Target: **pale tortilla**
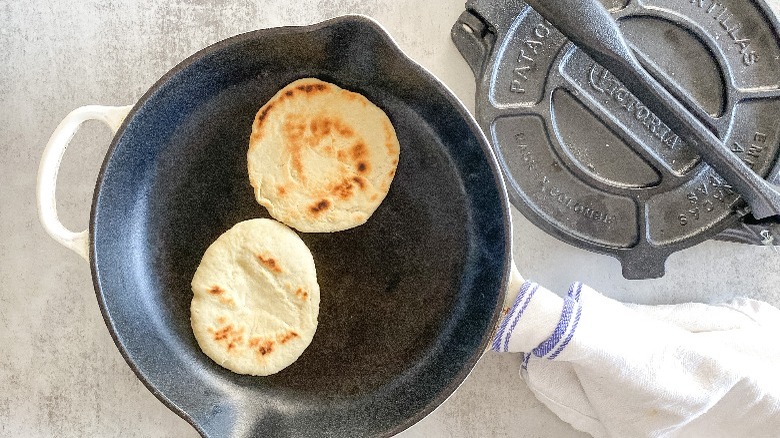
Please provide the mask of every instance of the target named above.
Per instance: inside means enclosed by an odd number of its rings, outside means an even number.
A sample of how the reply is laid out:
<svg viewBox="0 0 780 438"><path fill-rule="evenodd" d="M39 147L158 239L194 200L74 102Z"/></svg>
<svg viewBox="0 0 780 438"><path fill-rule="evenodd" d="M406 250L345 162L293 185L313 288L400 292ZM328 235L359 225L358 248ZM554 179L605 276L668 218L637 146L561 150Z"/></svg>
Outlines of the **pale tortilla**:
<svg viewBox="0 0 780 438"><path fill-rule="evenodd" d="M312 341L317 325L320 296L313 257L305 244L295 232L282 224L270 219L255 219L239 223L223 234L207 249L192 281L191 325L196 339L203 352L221 366L237 373L264 376L278 372L293 363Z"/></svg>

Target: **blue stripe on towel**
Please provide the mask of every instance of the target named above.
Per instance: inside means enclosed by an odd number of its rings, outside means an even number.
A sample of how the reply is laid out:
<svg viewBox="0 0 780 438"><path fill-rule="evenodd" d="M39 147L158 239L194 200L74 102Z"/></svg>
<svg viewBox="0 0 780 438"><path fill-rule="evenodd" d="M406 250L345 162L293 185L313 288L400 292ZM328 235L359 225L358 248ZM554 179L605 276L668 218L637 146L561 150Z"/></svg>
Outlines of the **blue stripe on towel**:
<svg viewBox="0 0 780 438"><path fill-rule="evenodd" d="M538 290L539 286L538 284L534 283L533 286L524 302L522 307L515 316L507 334L504 341L503 350L504 352L508 351L508 344L512 334L520 318L524 312L528 305L532 299L534 294Z"/></svg>
<svg viewBox="0 0 780 438"><path fill-rule="evenodd" d="M568 296L572 297L575 301L579 301L582 288L583 284L580 282L575 282L571 284L569 289Z"/></svg>
<svg viewBox="0 0 780 438"><path fill-rule="evenodd" d="M581 305L577 305L577 310L572 327L568 334L562 343L558 347L553 354L550 355L549 358L551 360L555 359L563 350L568 344L572 338L577 328L581 315L582 309Z"/></svg>
<svg viewBox="0 0 780 438"><path fill-rule="evenodd" d="M568 327L569 322L571 318L571 314L574 304L576 303L575 300L569 297L565 297L563 310L559 322L554 331L549 338L532 351L538 357L542 357L549 353L557 344L565 333Z"/></svg>
<svg viewBox="0 0 780 438"><path fill-rule="evenodd" d="M522 285L518 295L508 313L504 317L494 338L491 349L495 351L500 351L501 342L507 326L512 314L516 311L517 307L519 306L528 290L534 283L526 280Z"/></svg>
<svg viewBox="0 0 780 438"><path fill-rule="evenodd" d="M527 370L528 363L531 356L531 354L529 353L524 353L522 363L521 365L522 369Z"/></svg>
<svg viewBox="0 0 780 438"><path fill-rule="evenodd" d="M547 359L554 360L563 350L571 340L577 328L581 316L582 308L579 302L583 285L581 282L575 282L570 285L568 296L572 298L576 302L577 308L573 323L571 324L571 328L563 341Z"/></svg>

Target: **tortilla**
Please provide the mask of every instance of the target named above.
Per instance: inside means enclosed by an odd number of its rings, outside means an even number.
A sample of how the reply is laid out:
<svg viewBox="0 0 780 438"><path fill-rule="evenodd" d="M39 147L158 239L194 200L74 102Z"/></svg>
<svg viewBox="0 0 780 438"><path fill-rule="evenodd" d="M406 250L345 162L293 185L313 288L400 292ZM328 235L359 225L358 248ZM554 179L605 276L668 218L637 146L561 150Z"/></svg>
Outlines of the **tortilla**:
<svg viewBox="0 0 780 438"><path fill-rule="evenodd" d="M217 238L206 251L192 281L191 325L196 339L202 351L220 365L236 373L263 376L278 372L293 363L310 344L316 331L320 294L313 257L306 245L293 230L271 219L255 219L239 223Z"/></svg>
<svg viewBox="0 0 780 438"><path fill-rule="evenodd" d="M386 197L398 165L400 146L393 126L386 114L362 95L314 78L305 78L293 82L282 89L258 111L253 124L248 153L248 173L257 201L267 209L272 217L302 232L334 232L349 229L365 223Z"/></svg>

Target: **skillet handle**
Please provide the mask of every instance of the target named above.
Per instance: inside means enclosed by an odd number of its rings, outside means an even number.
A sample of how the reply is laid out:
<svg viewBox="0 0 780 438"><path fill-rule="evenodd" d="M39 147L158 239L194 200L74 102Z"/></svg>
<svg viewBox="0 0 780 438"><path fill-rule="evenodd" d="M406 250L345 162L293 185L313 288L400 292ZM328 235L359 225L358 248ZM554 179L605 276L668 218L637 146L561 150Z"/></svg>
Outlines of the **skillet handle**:
<svg viewBox="0 0 780 438"><path fill-rule="evenodd" d="M89 262L89 239L88 230L77 232L70 231L59 221L56 206L56 182L59 169L63 156L70 142L82 123L89 120L99 120L105 123L115 134L133 106L106 106L90 105L75 109L63 119L51 136L44 150L38 172L36 193L37 198L39 218L43 227L50 236L59 243L75 252Z"/></svg>
<svg viewBox="0 0 780 438"><path fill-rule="evenodd" d="M510 274L507 286L507 290L505 291L501 314L498 325L494 327L490 337L491 341L499 329L501 322L509 312L516 299L525 280L520 273L514 260L513 256L510 265ZM487 352L491 350L491 342L490 342L484 351Z"/></svg>
<svg viewBox="0 0 780 438"><path fill-rule="evenodd" d="M515 301L525 280L520 273L514 260L512 259L510 271L510 278L508 284L508 289L505 294L503 309L504 312L508 312Z"/></svg>

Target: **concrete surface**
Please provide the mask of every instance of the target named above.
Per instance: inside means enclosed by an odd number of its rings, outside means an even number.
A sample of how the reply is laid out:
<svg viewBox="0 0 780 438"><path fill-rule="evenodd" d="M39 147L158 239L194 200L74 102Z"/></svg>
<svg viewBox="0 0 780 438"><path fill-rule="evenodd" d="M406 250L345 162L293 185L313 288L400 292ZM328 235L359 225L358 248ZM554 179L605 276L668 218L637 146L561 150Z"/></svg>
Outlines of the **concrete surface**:
<svg viewBox="0 0 780 438"><path fill-rule="evenodd" d="M449 39L449 29L463 8L463 0L366 2L355 0L290 1L286 0L229 1L165 0L144 1L111 0L27 2L0 0L0 436L15 437L55 436L194 437L197 433L184 421L169 411L138 381L122 359L106 330L93 292L89 269L84 261L49 238L38 223L34 200L35 177L42 149L57 123L73 108L94 103L118 105L132 103L165 72L193 52L223 38L254 29L289 24L306 24L344 13L367 13L385 25L404 50L445 82L472 109L475 86L470 71ZM582 251L550 238L516 213L514 250L523 274L561 291L574 279L582 280L618 299L644 303L666 303L688 301L717 301L742 293L780 306L780 254L759 248L709 242L671 256L667 263L667 275L661 280L634 282L623 280L616 260ZM457 393L431 415L404 433L403 437L583 437L537 402L518 376L518 357L487 354ZM74 230L85 228L96 174L111 137L107 129L96 123L84 126L64 159L58 186L60 217Z"/></svg>

